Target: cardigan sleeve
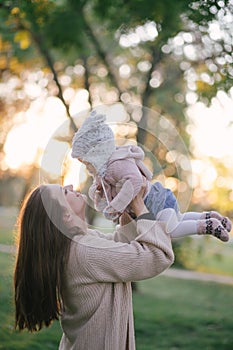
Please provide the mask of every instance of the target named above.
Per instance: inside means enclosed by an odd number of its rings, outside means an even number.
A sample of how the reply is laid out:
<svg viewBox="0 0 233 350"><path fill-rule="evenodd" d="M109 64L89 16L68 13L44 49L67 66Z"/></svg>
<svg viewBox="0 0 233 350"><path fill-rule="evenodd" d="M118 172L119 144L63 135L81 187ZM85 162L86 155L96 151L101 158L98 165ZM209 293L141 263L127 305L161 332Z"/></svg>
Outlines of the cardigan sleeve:
<svg viewBox="0 0 233 350"><path fill-rule="evenodd" d="M169 267L175 261L170 238L163 228L161 224L155 221L142 219L138 221L136 230L138 235L135 239L128 243L117 242L112 240L104 239L99 236L84 235L77 245L77 262L82 271L82 283L113 282L125 282L142 280L148 278L153 277L159 274Z"/></svg>

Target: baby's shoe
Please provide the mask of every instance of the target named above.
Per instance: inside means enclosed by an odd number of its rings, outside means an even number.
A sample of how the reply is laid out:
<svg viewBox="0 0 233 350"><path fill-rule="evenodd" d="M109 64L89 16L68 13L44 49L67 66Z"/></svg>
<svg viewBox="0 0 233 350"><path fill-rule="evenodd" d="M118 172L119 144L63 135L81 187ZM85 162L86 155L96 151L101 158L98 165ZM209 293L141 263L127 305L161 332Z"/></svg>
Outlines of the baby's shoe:
<svg viewBox="0 0 233 350"><path fill-rule="evenodd" d="M230 232L232 228L232 224L229 218L227 217L222 216L221 214L215 211L211 211L209 212L204 212L201 217L201 219L208 219L206 220L213 218L218 219L221 223L224 228L229 232Z"/></svg>
<svg viewBox="0 0 233 350"><path fill-rule="evenodd" d="M209 218L211 219L201 220L197 220L197 233L201 235L209 234L212 235L225 242L229 240L229 236L227 231L222 225L221 221L215 218Z"/></svg>

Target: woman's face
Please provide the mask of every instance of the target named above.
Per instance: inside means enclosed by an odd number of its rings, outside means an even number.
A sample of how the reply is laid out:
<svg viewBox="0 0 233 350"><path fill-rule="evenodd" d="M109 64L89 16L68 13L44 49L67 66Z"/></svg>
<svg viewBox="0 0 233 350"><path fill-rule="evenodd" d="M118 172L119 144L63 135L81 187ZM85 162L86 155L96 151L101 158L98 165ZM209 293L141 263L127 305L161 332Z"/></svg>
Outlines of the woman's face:
<svg viewBox="0 0 233 350"><path fill-rule="evenodd" d="M46 185L48 186L51 193L52 197L57 198L57 199L61 205L67 207L68 211L71 209L74 214L80 218L83 219L85 218L86 198L86 196L80 193L73 190L73 185L64 186L49 184L51 185Z"/></svg>
<svg viewBox="0 0 233 350"><path fill-rule="evenodd" d="M73 190L73 185L67 185L62 188L65 198L70 207L75 214L76 215L81 218L84 218L85 216L86 200L87 200L86 196L80 193Z"/></svg>

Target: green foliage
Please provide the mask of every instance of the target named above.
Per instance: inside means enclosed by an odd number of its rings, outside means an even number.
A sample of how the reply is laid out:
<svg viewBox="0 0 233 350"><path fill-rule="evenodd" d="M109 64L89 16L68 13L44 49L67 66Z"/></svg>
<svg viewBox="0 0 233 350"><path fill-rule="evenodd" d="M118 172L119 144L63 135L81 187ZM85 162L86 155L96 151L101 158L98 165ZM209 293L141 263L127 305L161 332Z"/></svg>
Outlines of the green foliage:
<svg viewBox="0 0 233 350"><path fill-rule="evenodd" d="M200 250L196 248L193 241L191 237L187 237L179 240L174 240L173 243L173 247L175 255L175 266L178 267L190 269L194 268L195 264L198 260L202 251L200 248Z"/></svg>
<svg viewBox="0 0 233 350"><path fill-rule="evenodd" d="M67 6L66 8L60 7L55 8L50 14L49 20L48 20L44 29L44 32L49 41L52 46L56 48L69 50L73 47L76 47L78 55L80 53L81 49L85 47L86 41L87 39L83 30L84 25L81 12Z"/></svg>
<svg viewBox="0 0 233 350"><path fill-rule="evenodd" d="M81 1L67 0L54 1L50 0L30 1L23 0L19 1L2 1L0 17L4 19L2 27L4 40L8 39L12 46L15 57L20 56L20 50L14 39L18 31L26 30L32 38L28 40L27 47L25 36L20 42L22 49L29 51L33 46L35 41L39 36L44 45L48 44L51 51L54 47L63 53L63 58L66 62L67 53L72 49L76 49L76 58L81 58L83 54L88 55L93 54L106 64L105 56L109 54L113 57L120 54L123 60L133 56L134 50L130 51L120 47L118 41L120 35L130 33L135 29L149 21L155 22L159 35L153 40L141 41L136 45L137 49L142 48L140 61L146 56L153 65L152 49L154 45L160 52L159 63L166 62L165 56L169 55L172 62L187 60L197 73L196 84L196 90L200 97L209 100L215 95L218 89L228 90L232 85L232 74L230 54L232 50L232 31L231 24L226 21L232 11L232 2L226 0L217 2L212 0L204 1L195 1L181 0L176 2L172 0L158 1L149 1L133 0L129 1L115 0L86 0ZM186 43L180 48L183 52L175 53L176 48L169 41L180 33L191 33L192 41L188 43L194 47L197 53L197 57L191 60L187 58L184 51ZM222 31L222 37L215 39L215 36L211 36L209 29L210 24L218 22ZM209 82L204 80L202 74L197 74L201 64L202 72L210 76ZM164 55L162 52L164 44L170 46L169 52ZM106 68L112 71L117 69L111 60L111 65ZM150 88L151 92L155 93L155 89ZM104 47L108 50L104 54ZM134 88L127 86L127 90ZM146 75L145 82L149 81ZM158 64L153 68L157 69ZM114 43L109 46L110 42Z"/></svg>
<svg viewBox="0 0 233 350"><path fill-rule="evenodd" d="M215 19L215 15L220 11L228 12L228 9L231 13L233 9L233 5L231 0L223 0L221 1L211 0L209 1L194 1L190 3L190 9L189 18L194 21L192 22L198 23L201 25L205 25L209 22Z"/></svg>
<svg viewBox="0 0 233 350"><path fill-rule="evenodd" d="M181 13L187 11L190 1L185 0L176 2L170 0L160 1L155 1L151 0L147 1L135 0L128 1L118 0L111 0L99 1L95 0L93 10L102 19L107 19L107 26L111 29L117 30L120 26L123 29L129 29L134 26L142 24L148 21L154 21L159 24L160 30L166 32L166 34L162 34L164 39L175 35L181 27Z"/></svg>
<svg viewBox="0 0 233 350"><path fill-rule="evenodd" d="M233 276L232 263L233 265L232 249L233 247L231 243L224 243L220 241L214 237L210 236L201 237L193 236L194 237L189 237L178 239L173 240L173 247L175 255L175 261L174 266L180 268L211 273Z"/></svg>

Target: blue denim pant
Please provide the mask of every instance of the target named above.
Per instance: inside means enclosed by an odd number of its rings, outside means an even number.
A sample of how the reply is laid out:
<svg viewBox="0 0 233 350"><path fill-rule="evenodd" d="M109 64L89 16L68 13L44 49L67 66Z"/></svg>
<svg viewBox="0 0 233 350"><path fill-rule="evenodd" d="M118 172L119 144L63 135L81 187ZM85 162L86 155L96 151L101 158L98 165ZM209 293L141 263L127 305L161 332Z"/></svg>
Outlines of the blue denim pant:
<svg viewBox="0 0 233 350"><path fill-rule="evenodd" d="M154 214L155 218L157 216L158 212L166 208L173 208L178 214L180 211L179 206L176 198L172 191L170 189L164 188L160 182L155 182L151 187L150 191L144 200L144 202L147 208L150 212Z"/></svg>

